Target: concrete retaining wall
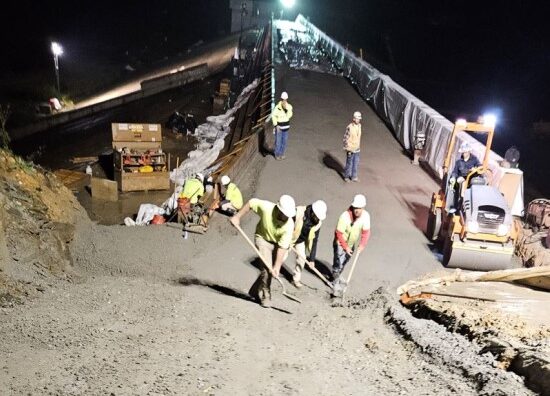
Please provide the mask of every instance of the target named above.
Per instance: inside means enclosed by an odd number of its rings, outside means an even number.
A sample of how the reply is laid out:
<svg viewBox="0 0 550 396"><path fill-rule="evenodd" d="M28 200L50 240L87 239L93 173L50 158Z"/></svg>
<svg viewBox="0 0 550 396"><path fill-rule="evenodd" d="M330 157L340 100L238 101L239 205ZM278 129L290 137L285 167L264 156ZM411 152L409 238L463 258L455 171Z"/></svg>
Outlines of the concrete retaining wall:
<svg viewBox="0 0 550 396"><path fill-rule="evenodd" d="M47 129L81 118L91 116L103 111L157 94L166 90L193 82L208 77L209 74L208 65L204 63L182 71L148 80L141 81L141 90L96 104L81 109L65 112L50 116L40 121L14 130L10 132L10 136L14 141Z"/></svg>

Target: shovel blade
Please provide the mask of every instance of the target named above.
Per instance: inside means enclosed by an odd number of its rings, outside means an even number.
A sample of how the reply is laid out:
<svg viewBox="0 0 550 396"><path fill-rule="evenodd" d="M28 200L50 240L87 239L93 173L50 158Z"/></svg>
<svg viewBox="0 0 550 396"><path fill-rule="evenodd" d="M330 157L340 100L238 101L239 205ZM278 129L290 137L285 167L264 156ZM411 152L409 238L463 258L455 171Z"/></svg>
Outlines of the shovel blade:
<svg viewBox="0 0 550 396"><path fill-rule="evenodd" d="M347 287L347 283L343 280L342 279L338 279L333 285L333 289L332 296L335 297L339 297L339 298L343 297Z"/></svg>

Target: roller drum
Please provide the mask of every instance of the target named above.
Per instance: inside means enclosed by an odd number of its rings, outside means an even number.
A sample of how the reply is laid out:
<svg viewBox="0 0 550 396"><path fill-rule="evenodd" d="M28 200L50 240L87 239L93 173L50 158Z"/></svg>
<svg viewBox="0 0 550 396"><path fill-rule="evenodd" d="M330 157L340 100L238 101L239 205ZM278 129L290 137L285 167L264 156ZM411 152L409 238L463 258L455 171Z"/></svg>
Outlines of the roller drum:
<svg viewBox="0 0 550 396"><path fill-rule="evenodd" d="M461 241L458 237L446 240L444 251L444 265L449 268L459 268L468 270L483 271L490 271L514 268L512 259L514 251L513 243L509 243L505 245L494 243L472 240Z"/></svg>

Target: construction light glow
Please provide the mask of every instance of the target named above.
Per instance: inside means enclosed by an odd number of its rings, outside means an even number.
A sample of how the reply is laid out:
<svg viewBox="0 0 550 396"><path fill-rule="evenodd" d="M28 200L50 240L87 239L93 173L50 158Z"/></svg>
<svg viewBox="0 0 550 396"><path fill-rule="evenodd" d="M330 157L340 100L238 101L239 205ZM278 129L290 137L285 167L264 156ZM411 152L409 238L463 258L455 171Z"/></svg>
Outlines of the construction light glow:
<svg viewBox="0 0 550 396"><path fill-rule="evenodd" d="M53 53L55 56L59 56L59 55L63 54L63 50L61 46L56 42L52 42L51 47L51 49Z"/></svg>
<svg viewBox="0 0 550 396"><path fill-rule="evenodd" d="M292 8L295 4L295 0L281 0L282 5L286 8Z"/></svg>
<svg viewBox="0 0 550 396"><path fill-rule="evenodd" d="M468 122L464 119L457 119L455 123L460 126L465 126L467 123Z"/></svg>
<svg viewBox="0 0 550 396"><path fill-rule="evenodd" d="M496 125L497 117L493 114L487 114L483 115L483 124L486 126L494 127Z"/></svg>

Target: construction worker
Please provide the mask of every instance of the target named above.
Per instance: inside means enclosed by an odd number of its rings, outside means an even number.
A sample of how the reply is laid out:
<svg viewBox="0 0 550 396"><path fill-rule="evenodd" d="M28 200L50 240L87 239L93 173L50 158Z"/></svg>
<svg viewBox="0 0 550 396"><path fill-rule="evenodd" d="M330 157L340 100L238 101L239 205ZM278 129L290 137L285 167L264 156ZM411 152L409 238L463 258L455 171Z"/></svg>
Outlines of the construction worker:
<svg viewBox="0 0 550 396"><path fill-rule="evenodd" d="M274 156L276 160L281 160L285 158L285 153L287 145L288 135L290 124L290 120L293 115L293 107L288 101L288 92L282 92L281 97L281 101L278 102L273 111L272 116L272 121L274 126L275 140Z"/></svg>
<svg viewBox="0 0 550 396"><path fill-rule="evenodd" d="M212 176L209 176L204 183L205 191L206 194L208 194L212 193L215 187L215 185L214 180Z"/></svg>
<svg viewBox="0 0 550 396"><path fill-rule="evenodd" d="M291 244L294 227L293 217L296 215L295 201L290 195L282 195L277 204L268 201L255 198L249 200L237 214L230 219L231 223L236 226L240 226L240 220L251 210L255 212L260 218L255 230L255 244L259 251L266 265L270 267L277 277ZM271 293L270 288L272 276L262 264L262 269L259 276L252 286L249 293L258 300L261 306L267 308L271 306Z"/></svg>
<svg viewBox="0 0 550 396"><path fill-rule="evenodd" d="M203 184L204 178L203 174L197 173L194 178L189 179L185 181L183 188L178 198L187 198L191 204L196 204L201 196L204 195L205 189Z"/></svg>
<svg viewBox="0 0 550 396"><path fill-rule="evenodd" d="M243 198L241 193L238 187L231 180L228 175L222 175L220 182L219 191L221 200L219 204L219 211L230 216L233 216L239 210L243 207Z"/></svg>
<svg viewBox="0 0 550 396"><path fill-rule="evenodd" d="M318 200L307 206L296 206L296 215L294 219L295 226L293 236L293 244L297 252L295 269L293 275L293 285L298 288L302 288L301 277L305 264L305 257L310 262L315 262L317 245L322 221L326 219L327 205L323 200ZM306 257L306 251L310 254Z"/></svg>
<svg viewBox="0 0 550 396"><path fill-rule="evenodd" d="M370 214L364 209L366 205L366 200L365 196L361 194L356 194L349 208L340 215L335 232L334 247L334 255L332 273L334 283L338 282L341 273L356 249L360 254L365 247L368 241L370 234Z"/></svg>
<svg viewBox="0 0 550 396"><path fill-rule="evenodd" d="M455 163L455 165L449 179L449 188L447 192L448 198L452 192L452 200L448 199L446 201L452 203L452 207L449 208L450 211L456 211L456 207L459 202L459 197L462 187L463 182L473 168L479 167L481 164L477 157L471 153L472 149L469 143L463 142L460 146L458 151L461 156Z"/></svg>
<svg viewBox="0 0 550 396"><path fill-rule="evenodd" d="M356 111L353 115L352 122L347 126L343 141L344 150L346 151L346 163L344 173L344 180L347 182L351 181L358 182L358 170L361 135L361 122L362 116L360 112Z"/></svg>

